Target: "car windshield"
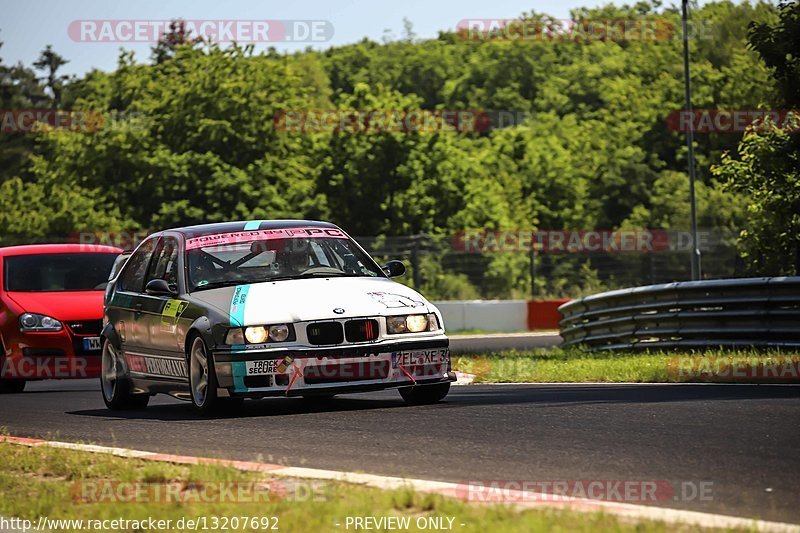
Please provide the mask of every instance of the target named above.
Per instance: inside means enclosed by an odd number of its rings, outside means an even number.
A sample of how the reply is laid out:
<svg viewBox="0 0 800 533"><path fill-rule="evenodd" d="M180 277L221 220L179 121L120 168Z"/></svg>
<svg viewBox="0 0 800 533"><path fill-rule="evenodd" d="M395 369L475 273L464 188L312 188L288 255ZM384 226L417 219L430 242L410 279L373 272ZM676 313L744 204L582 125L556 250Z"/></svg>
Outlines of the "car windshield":
<svg viewBox="0 0 800 533"><path fill-rule="evenodd" d="M339 229L300 228L288 228L277 230L261 230L206 236L187 240L187 263L191 290L200 290L240 284L318 277L385 277L380 267Z"/></svg>
<svg viewBox="0 0 800 533"><path fill-rule="evenodd" d="M4 257L4 283L6 291L25 292L53 292L101 290L105 288L110 271L117 255L112 253L65 253L61 254L40 254Z"/></svg>

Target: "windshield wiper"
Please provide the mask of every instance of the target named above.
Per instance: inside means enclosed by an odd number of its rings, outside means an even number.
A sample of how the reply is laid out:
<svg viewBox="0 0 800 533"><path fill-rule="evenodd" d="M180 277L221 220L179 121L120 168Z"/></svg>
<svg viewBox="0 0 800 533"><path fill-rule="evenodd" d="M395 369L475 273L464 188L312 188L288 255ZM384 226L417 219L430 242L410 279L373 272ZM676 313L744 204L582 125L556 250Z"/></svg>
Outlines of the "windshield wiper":
<svg viewBox="0 0 800 533"><path fill-rule="evenodd" d="M204 285L195 287L195 291L219 288L223 287L266 282L303 279L322 277L371 277L364 274L351 274L343 272L330 272L326 273L320 272L311 272L293 275L281 276L264 279L250 280L225 280L208 283Z"/></svg>
<svg viewBox="0 0 800 533"><path fill-rule="evenodd" d="M270 278L264 281L272 282L271 281L293 280L306 278L323 277L362 277L367 276L362 274L350 274L343 272L330 272L326 273L320 272L312 272L310 273L305 273L288 276L282 276Z"/></svg>

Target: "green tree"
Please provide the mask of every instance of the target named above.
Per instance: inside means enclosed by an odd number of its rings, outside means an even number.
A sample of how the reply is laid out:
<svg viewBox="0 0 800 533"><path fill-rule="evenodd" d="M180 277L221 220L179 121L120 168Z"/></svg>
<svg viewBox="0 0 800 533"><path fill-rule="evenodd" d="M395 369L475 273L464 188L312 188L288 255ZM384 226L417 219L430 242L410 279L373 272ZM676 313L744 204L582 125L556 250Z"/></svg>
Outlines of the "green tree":
<svg viewBox="0 0 800 533"><path fill-rule="evenodd" d="M42 71L46 74L42 79L46 88L50 91L51 97L51 107L55 109L59 108L62 100L62 95L64 88L64 84L69 80L69 76L65 75L59 75L58 70L69 61L53 51L51 45L47 45L33 65L38 70Z"/></svg>
<svg viewBox="0 0 800 533"><path fill-rule="evenodd" d="M793 121L780 125L765 122L745 136L738 148L738 158L728 154L724 155L720 164L713 169L718 177L726 182L730 190L744 193L749 201L747 228L742 232L740 240L744 257L755 272L766 275L800 275L800 140L797 135L800 118L796 115ZM774 74L779 86L779 104L796 108L800 103L800 61L796 55L800 45L800 5L794 2L781 4L779 20L771 23L756 23L751 25L749 37L751 44Z"/></svg>

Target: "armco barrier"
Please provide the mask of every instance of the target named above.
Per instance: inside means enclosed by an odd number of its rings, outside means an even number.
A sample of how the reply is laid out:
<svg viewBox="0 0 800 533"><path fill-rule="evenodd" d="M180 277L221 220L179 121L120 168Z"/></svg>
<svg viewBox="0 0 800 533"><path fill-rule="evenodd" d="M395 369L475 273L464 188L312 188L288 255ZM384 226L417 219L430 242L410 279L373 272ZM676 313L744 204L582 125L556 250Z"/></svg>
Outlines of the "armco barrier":
<svg viewBox="0 0 800 533"><path fill-rule="evenodd" d="M434 302L442 314L445 325L448 331L468 330L476 330L506 332L515 332L529 330L552 329L558 329L560 316L557 309L563 303L568 300L537 300L533 301L519 300L469 300L465 301L446 301Z"/></svg>
<svg viewBox="0 0 800 533"><path fill-rule="evenodd" d="M559 312L564 316L560 324L560 333L566 345L583 345L591 350L726 347L800 347L800 277L777 277L772 278L729 279L692 282L679 282L612 291L573 300L559 307Z"/></svg>

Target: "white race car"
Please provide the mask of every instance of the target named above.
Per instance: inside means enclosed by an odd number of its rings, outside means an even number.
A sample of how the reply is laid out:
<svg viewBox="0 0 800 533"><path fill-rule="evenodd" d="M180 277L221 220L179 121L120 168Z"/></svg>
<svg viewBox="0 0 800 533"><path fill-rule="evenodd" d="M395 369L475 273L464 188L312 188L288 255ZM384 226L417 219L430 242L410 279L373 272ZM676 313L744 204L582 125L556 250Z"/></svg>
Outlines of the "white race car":
<svg viewBox="0 0 800 533"><path fill-rule="evenodd" d="M199 411L207 412L221 404L238 404L245 398L276 396L330 397L339 393L397 388L407 403L434 403L445 397L456 375L451 371L449 345L440 312L419 293L388 278L402 275L406 268L398 260L381 267L339 227L325 222L293 220L222 223L175 229L156 233L140 244L107 288L102 346L102 392L107 407L114 409L144 407L155 392L190 400Z"/></svg>

